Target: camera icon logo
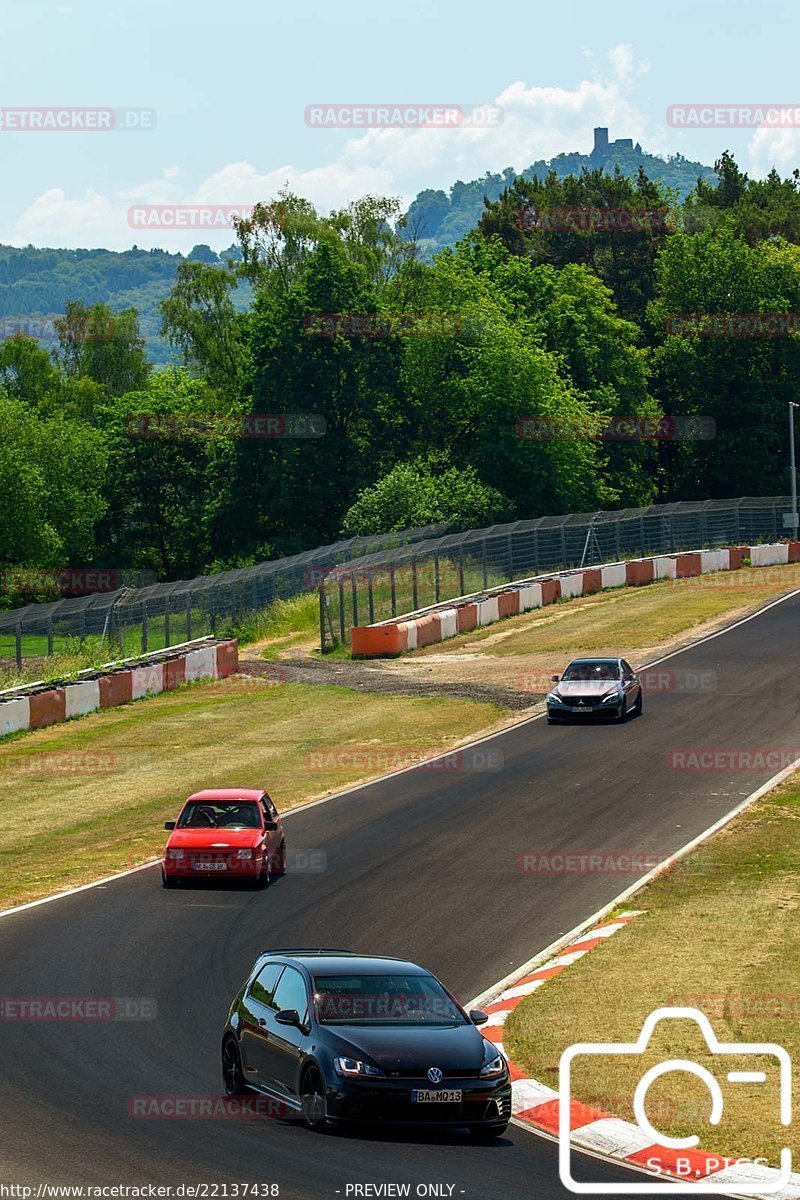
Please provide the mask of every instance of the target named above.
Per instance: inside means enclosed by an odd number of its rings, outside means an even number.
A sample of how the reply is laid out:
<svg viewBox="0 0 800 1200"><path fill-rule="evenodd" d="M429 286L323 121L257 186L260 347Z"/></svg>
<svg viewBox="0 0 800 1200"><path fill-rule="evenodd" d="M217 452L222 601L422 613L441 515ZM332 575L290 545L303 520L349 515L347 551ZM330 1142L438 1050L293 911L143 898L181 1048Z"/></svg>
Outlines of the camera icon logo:
<svg viewBox="0 0 800 1200"><path fill-rule="evenodd" d="M725 1056L753 1056L773 1058L777 1062L778 1112L781 1125L790 1126L792 1119L792 1066L790 1056L783 1046L772 1043L723 1043L719 1041L706 1015L694 1008L666 1007L655 1010L645 1021L637 1041L630 1043L580 1043L568 1047L561 1056L559 1071L559 1172L563 1186L575 1194L641 1195L663 1193L664 1183L593 1183L576 1180L572 1173L570 1117L572 1066L575 1059L590 1056L641 1056L647 1050L656 1026L663 1020L692 1020L697 1024L711 1053L720 1064L720 1077L731 1083L769 1083L767 1073L761 1069L750 1071L726 1070ZM652 1067L641 1076L633 1097L634 1113L641 1133L654 1150L688 1150L698 1146L700 1137L670 1138L656 1130L648 1120L645 1109L648 1090L659 1078L674 1072L688 1073L702 1080L710 1094L710 1124L719 1125L724 1111L724 1098L719 1079L705 1067L686 1059L670 1059ZM713 1183L713 1174L703 1179L694 1179L689 1160L685 1159L687 1170L675 1175L664 1176L671 1192L729 1195L732 1189L731 1181ZM792 1172L792 1151L784 1146L780 1156L780 1169L769 1181L736 1182L735 1192L743 1196L776 1193L790 1184ZM720 1158L720 1169L731 1161ZM741 1159L742 1163L752 1163L752 1159Z"/></svg>

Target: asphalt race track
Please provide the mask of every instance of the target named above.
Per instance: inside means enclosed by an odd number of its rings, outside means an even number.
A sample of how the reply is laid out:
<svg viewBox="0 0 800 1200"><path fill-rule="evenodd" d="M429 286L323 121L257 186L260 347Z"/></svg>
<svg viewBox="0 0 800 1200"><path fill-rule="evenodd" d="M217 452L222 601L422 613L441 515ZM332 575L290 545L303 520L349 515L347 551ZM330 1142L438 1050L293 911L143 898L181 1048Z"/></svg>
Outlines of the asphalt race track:
<svg viewBox="0 0 800 1200"><path fill-rule="evenodd" d="M800 596L793 596L755 618L666 662L663 669L716 680L712 690L667 690L646 695L644 716L623 726L549 728L543 719L522 724L478 747L473 767L417 768L287 818L289 848L325 851L326 871L288 875L263 893L209 885L163 891L157 870L147 870L92 890L0 919L1 996L151 997L158 1004L155 1020L102 1022L0 1022L0 1182L75 1184L239 1182L278 1183L281 1197L343 1197L354 1183L428 1184L453 1185L453 1198L563 1197L554 1144L514 1126L496 1146L471 1145L462 1135L338 1133L315 1135L279 1121L131 1119L128 1099L144 1095L220 1095L218 1041L230 1001L259 949L321 945L411 956L436 971L466 1002L609 901L636 878L629 874L525 874L520 868L521 854L601 851L667 855L712 824L776 772L774 765L763 770L679 771L668 766L669 751L703 747L788 750L798 744ZM584 1158L593 1179L631 1182L631 1173ZM268 787L268 779L232 781ZM58 804L57 788L42 803Z"/></svg>

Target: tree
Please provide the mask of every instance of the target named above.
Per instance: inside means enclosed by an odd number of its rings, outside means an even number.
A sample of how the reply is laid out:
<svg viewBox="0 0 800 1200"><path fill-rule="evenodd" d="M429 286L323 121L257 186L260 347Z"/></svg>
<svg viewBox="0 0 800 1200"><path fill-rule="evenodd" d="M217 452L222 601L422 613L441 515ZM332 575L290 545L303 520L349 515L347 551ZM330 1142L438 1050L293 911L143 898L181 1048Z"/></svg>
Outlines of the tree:
<svg viewBox="0 0 800 1200"><path fill-rule="evenodd" d="M186 365L206 379L211 386L227 396L234 397L240 393L242 373L246 362L246 347L244 333L247 319L237 315L232 297L237 281L236 275L228 269L196 261L186 261L178 267L176 282L169 296L160 305L163 321L162 330L172 344L182 351Z"/></svg>
<svg viewBox="0 0 800 1200"><path fill-rule="evenodd" d="M366 536L450 521L453 529L465 529L484 526L511 518L511 504L498 490L483 485L473 467L460 469L447 465L446 459L434 457L398 464L375 484L363 490L346 514L342 524L342 536Z"/></svg>
<svg viewBox="0 0 800 1200"><path fill-rule="evenodd" d="M762 243L752 248L729 228L713 233L672 236L658 263L658 297L649 310L657 345L654 355L654 387L672 413L711 417L713 437L680 441L669 447L666 499L782 494L786 489L786 417L788 401L796 398L800 364L800 338L768 323L758 330L753 315L800 312L800 249L787 243ZM699 314L687 323L681 316Z"/></svg>
<svg viewBox="0 0 800 1200"><path fill-rule="evenodd" d="M102 497L107 455L104 436L83 422L63 417L44 419L26 403L11 398L0 388L0 422L4 431L0 443L0 505L5 516L0 526L0 560L6 563L54 567L87 560L94 547L94 527L106 507Z"/></svg>
<svg viewBox="0 0 800 1200"><path fill-rule="evenodd" d="M116 396L145 386L150 370L142 339L139 333L137 312L132 308L113 314L105 304L96 304L89 307L78 301L67 303L65 316L55 320L60 346L56 355L57 361L66 375L72 378L86 377L101 385L107 397Z"/></svg>

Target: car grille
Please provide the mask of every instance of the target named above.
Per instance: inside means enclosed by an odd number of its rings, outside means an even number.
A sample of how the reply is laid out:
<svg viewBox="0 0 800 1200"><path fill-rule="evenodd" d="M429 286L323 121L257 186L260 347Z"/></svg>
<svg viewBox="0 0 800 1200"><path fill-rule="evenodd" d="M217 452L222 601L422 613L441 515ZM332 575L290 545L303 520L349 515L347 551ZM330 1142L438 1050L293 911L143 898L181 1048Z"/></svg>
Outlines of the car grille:
<svg viewBox="0 0 800 1200"><path fill-rule="evenodd" d="M413 1068L397 1070L386 1070L387 1078L396 1079L418 1080L427 1082L427 1068ZM478 1077L479 1068L461 1069L444 1070L443 1083L453 1079L474 1079Z"/></svg>
<svg viewBox="0 0 800 1200"><path fill-rule="evenodd" d="M590 695L586 696L570 696L565 698L565 702L571 706L586 707L595 707L602 703L603 697L598 695Z"/></svg>

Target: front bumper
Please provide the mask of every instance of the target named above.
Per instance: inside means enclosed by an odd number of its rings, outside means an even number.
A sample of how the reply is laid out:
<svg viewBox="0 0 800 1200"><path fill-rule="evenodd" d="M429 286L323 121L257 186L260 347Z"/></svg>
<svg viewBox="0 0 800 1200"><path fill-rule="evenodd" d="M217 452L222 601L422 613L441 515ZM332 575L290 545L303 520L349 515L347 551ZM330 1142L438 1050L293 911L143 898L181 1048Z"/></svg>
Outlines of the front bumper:
<svg viewBox="0 0 800 1200"><path fill-rule="evenodd" d="M363 1123L457 1127L505 1125L511 1117L511 1081L507 1076L499 1080L459 1079L445 1079L438 1088L433 1088L425 1079L351 1080L336 1078L336 1083L327 1089L327 1113L330 1120ZM411 1100L412 1089L436 1090L462 1090L461 1103L416 1103Z"/></svg>
<svg viewBox="0 0 800 1200"><path fill-rule="evenodd" d="M624 699L620 697L613 703L609 702L596 704L578 704L577 699L569 704L562 700L554 701L548 700L546 703L547 715L552 718L561 719L573 719L583 721L594 719L601 719L618 718L621 713Z"/></svg>
<svg viewBox="0 0 800 1200"><path fill-rule="evenodd" d="M180 879L242 879L253 880L263 872L263 857L247 860L228 860L221 867L214 863L210 867L200 866L190 858L179 860L162 859L162 871L166 877Z"/></svg>

